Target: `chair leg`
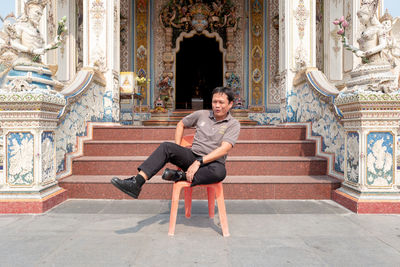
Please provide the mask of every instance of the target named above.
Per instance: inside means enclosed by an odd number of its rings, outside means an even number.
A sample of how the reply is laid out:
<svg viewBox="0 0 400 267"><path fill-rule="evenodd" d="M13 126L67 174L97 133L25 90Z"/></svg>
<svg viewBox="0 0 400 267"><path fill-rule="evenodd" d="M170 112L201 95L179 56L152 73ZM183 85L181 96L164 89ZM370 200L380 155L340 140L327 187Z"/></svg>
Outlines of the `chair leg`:
<svg viewBox="0 0 400 267"><path fill-rule="evenodd" d="M216 186L216 195L218 207L219 216L222 230L223 236L226 237L230 236L229 231L228 222L227 218L223 192L222 184L221 183Z"/></svg>
<svg viewBox="0 0 400 267"><path fill-rule="evenodd" d="M214 218L215 212L215 191L213 187L212 186L208 186L207 188L208 198L208 204L209 218Z"/></svg>
<svg viewBox="0 0 400 267"><path fill-rule="evenodd" d="M182 187L179 183L175 183L173 187L172 199L171 204L170 219L168 235L173 236L175 231L176 222L178 209L179 204L179 200L180 192Z"/></svg>
<svg viewBox="0 0 400 267"><path fill-rule="evenodd" d="M186 218L190 218L191 216L192 198L192 188L190 187L185 187L185 193L184 191L185 197L185 216Z"/></svg>

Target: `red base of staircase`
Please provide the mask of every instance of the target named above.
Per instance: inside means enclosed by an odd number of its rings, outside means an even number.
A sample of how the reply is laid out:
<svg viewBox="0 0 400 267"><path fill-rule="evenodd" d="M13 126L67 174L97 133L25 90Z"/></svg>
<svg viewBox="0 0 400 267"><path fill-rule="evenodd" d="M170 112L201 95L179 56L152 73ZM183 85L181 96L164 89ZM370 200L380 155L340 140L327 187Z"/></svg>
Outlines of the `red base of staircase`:
<svg viewBox="0 0 400 267"><path fill-rule="evenodd" d="M12 199L5 201L4 200L0 201L0 214L12 214L35 213L42 213L52 208L66 200L67 200L67 193L65 189L61 189L56 192L52 194L43 199Z"/></svg>
<svg viewBox="0 0 400 267"><path fill-rule="evenodd" d="M383 200L379 201L379 200L374 201L368 200L360 200L341 191L336 190L332 192L332 199L336 202L350 210L356 213L363 214L400 214L400 201L391 201Z"/></svg>
<svg viewBox="0 0 400 267"><path fill-rule="evenodd" d="M265 176L253 177L250 179L245 177L235 176L226 178L223 184L225 199L331 199L331 191L340 187L340 181L327 176L286 176L282 177ZM100 199L133 199L120 191L110 184L110 176L71 176L61 180L58 184L68 191L68 198ZM158 176L143 186L139 199L171 199L173 183L164 181ZM193 188L193 199L206 199L207 195L206 191L199 188Z"/></svg>

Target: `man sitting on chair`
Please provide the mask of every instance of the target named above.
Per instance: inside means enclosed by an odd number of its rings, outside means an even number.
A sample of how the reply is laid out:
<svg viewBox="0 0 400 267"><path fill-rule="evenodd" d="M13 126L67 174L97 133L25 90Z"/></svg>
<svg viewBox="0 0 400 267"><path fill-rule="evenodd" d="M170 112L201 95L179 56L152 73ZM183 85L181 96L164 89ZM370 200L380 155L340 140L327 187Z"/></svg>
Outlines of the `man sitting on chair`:
<svg viewBox="0 0 400 267"><path fill-rule="evenodd" d="M240 129L240 123L232 117L229 111L232 108L234 97L233 91L229 88L225 87L216 87L212 93L212 111L204 110L197 111L183 118L177 125L175 133L175 143L169 142L162 143L138 168L139 173L135 176L122 180L116 177L111 179L111 183L119 189L134 198L138 198L142 186L146 181L152 177L169 162L181 168L183 171L172 170L167 168L162 175L162 179L173 181L186 180L192 183L192 186L203 184L210 184L222 181L226 176L225 160L229 151L234 145L239 135ZM195 127L196 131L191 149L180 146L182 140L184 128Z"/></svg>

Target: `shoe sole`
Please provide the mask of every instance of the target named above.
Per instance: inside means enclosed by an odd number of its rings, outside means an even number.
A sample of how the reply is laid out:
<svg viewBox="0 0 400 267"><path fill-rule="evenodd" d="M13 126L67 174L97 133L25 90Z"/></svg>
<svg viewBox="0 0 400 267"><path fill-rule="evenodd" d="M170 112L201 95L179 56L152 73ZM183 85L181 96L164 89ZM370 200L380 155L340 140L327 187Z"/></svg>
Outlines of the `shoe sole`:
<svg viewBox="0 0 400 267"><path fill-rule="evenodd" d="M163 173L161 178L166 181L176 182L181 181L186 181L186 178L176 178L172 176L170 177L172 178L166 178L166 174L165 173L169 171L175 171L167 168L166 168Z"/></svg>
<svg viewBox="0 0 400 267"><path fill-rule="evenodd" d="M127 194L135 199L139 198L138 197L138 194L136 195L133 193L124 189L125 188L120 187L120 185L112 180L111 179L111 184L113 185L121 191Z"/></svg>

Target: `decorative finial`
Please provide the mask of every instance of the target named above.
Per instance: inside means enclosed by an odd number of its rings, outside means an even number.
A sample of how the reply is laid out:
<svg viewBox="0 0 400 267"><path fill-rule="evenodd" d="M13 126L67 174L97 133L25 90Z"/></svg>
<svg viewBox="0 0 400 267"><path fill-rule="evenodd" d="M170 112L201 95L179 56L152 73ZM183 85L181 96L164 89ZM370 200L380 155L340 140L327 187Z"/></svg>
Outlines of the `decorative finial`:
<svg viewBox="0 0 400 267"><path fill-rule="evenodd" d="M389 9L386 9L384 14L380 19L381 24L382 22L388 20L393 21L393 18L390 14L388 10Z"/></svg>

